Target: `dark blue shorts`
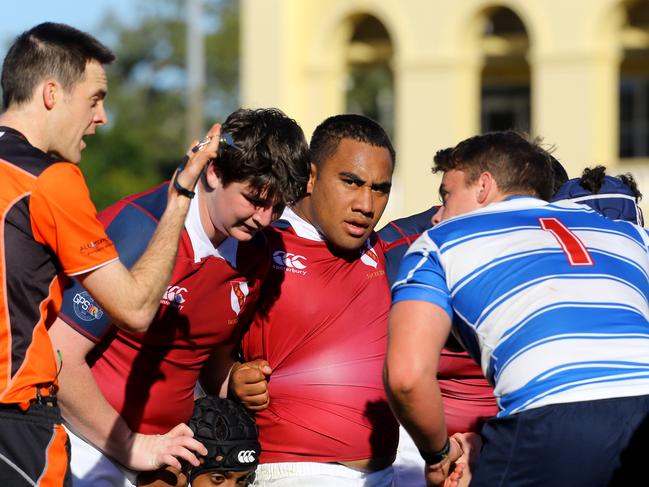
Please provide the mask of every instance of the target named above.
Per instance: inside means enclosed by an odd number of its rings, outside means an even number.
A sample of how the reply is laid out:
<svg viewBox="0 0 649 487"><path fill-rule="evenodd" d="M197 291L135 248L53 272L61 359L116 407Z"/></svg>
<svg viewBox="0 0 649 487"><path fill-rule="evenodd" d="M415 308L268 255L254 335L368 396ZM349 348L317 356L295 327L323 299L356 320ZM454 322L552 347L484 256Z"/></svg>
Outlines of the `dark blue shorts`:
<svg viewBox="0 0 649 487"><path fill-rule="evenodd" d="M511 487L533 486L554 487L649 486L649 396L630 397L552 405L519 413L508 417L490 419L482 430L484 444L470 487Z"/></svg>

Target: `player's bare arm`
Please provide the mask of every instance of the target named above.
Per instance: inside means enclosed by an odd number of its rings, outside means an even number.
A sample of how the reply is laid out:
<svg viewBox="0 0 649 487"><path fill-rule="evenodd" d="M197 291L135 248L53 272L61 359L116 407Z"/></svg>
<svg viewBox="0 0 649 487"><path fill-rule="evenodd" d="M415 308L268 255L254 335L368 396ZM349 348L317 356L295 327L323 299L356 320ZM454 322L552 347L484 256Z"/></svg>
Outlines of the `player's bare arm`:
<svg viewBox="0 0 649 487"><path fill-rule="evenodd" d="M107 401L98 386L86 361L86 355L95 345L92 341L86 338L60 319L57 319L49 331L54 350L59 352L62 359L60 364L58 400L64 417L76 432L84 437L102 451L127 467L137 470L151 470L163 465L170 465L180 468L179 457L195 465L199 464L194 452L205 454L206 450L199 442L193 439L193 435L186 425L178 425L165 435L144 435L132 431L121 416Z"/></svg>
<svg viewBox="0 0 649 487"><path fill-rule="evenodd" d="M82 284L99 304L111 317L114 323L127 331L136 332L145 332L158 309L160 299L167 284L173 268L180 236L190 204L190 198L182 194L171 183L167 207L149 244L144 253L131 269L127 269L121 262L115 261L78 277ZM196 152L188 151L188 162L182 171L176 173L174 177L181 188L192 191L203 169L208 161L216 157L220 131L220 124L214 124L208 133L209 142Z"/></svg>
<svg viewBox="0 0 649 487"><path fill-rule="evenodd" d="M232 369L236 362L235 353L235 345L225 345L223 346L215 347L208 359L202 367L199 380L203 390L206 394L221 397L227 397Z"/></svg>
<svg viewBox="0 0 649 487"><path fill-rule="evenodd" d="M395 415L412 437L420 451L430 453L439 452L444 448L448 438L444 419L443 406L437 378L438 361L442 349L448 337L451 325L450 318L444 310L436 305L422 301L400 301L392 306L389 321L388 347L384 371L384 382L390 405ZM426 474L429 485L442 484L448 475L451 465L462 453L459 443L451 438L448 456L437 465L427 465Z"/></svg>

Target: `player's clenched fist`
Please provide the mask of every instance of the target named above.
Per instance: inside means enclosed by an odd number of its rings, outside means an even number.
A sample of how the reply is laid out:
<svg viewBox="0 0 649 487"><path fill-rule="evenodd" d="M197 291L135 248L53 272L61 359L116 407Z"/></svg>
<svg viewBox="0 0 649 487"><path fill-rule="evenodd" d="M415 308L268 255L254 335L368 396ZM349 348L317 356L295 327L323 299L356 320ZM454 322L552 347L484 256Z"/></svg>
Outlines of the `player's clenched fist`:
<svg viewBox="0 0 649 487"><path fill-rule="evenodd" d="M259 411L268 407L270 398L268 391L268 381L271 374L272 370L267 361L259 359L241 364L237 362L232 368L230 383L230 392L238 398L246 408L252 411Z"/></svg>

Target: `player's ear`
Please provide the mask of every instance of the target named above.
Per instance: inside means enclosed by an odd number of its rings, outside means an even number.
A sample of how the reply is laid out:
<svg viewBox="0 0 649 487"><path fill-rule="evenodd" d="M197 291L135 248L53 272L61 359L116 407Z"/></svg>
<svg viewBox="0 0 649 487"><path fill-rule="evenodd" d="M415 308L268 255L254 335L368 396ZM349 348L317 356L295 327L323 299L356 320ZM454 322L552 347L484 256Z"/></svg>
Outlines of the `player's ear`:
<svg viewBox="0 0 649 487"><path fill-rule="evenodd" d="M488 172L483 172L478 179L478 192L476 197L478 204L484 205L490 203L493 191L496 189L495 181L492 174Z"/></svg>
<svg viewBox="0 0 649 487"><path fill-rule="evenodd" d="M215 163L211 162L207 165L205 172L204 180L208 191L211 191L221 185L221 175Z"/></svg>
<svg viewBox="0 0 649 487"><path fill-rule="evenodd" d="M52 79L48 79L43 82L41 86L41 92L43 103L47 110L51 110L54 106L60 95L61 88L59 84L56 80Z"/></svg>
<svg viewBox="0 0 649 487"><path fill-rule="evenodd" d="M317 175L317 166L314 162L310 162L310 170L309 179L307 183L307 194L311 194L312 193Z"/></svg>

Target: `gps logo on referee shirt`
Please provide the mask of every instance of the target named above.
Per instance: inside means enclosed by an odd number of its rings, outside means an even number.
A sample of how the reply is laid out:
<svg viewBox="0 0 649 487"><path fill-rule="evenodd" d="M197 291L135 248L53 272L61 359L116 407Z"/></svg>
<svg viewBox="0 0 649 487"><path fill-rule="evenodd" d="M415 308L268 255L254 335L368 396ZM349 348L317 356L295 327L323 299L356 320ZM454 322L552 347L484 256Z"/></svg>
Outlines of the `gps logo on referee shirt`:
<svg viewBox="0 0 649 487"><path fill-rule="evenodd" d="M76 294L73 298L73 308L75 313L81 320L86 321L98 320L102 318L103 314L102 309L98 306L90 295L85 291Z"/></svg>
<svg viewBox="0 0 649 487"><path fill-rule="evenodd" d="M273 254L273 260L274 262L273 267L279 270L287 271L298 274L305 275L306 273L306 262L306 257L289 252L279 251L275 251Z"/></svg>
<svg viewBox="0 0 649 487"><path fill-rule="evenodd" d="M252 463L255 461L255 451L253 450L243 450L239 452L237 456L237 460L241 463L247 464Z"/></svg>

